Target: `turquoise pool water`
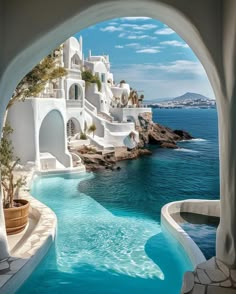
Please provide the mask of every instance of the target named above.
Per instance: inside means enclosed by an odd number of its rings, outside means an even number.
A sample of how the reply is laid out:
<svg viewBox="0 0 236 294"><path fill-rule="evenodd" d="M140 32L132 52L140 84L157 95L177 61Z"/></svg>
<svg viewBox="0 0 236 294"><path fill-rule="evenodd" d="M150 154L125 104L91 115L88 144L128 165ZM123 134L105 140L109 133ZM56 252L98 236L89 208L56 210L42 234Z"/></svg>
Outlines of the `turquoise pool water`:
<svg viewBox="0 0 236 294"><path fill-rule="evenodd" d="M154 110L154 120L171 127L186 129L198 140L180 143L181 148L179 151L153 148L153 156L120 163L121 171L106 170L95 175L85 174L81 177L76 176L52 177L39 178L34 184L32 192L34 196L54 210L58 216L58 235L56 245L50 252L30 278L18 292L22 294L35 293L53 293L112 294L145 293L172 294L179 293L183 272L192 268L189 261L177 243L160 229L160 212L163 205L171 201L193 198L208 199L217 199L219 195L219 171L217 128L217 115L215 110L181 110ZM206 233L205 240L209 237Z"/></svg>
<svg viewBox="0 0 236 294"><path fill-rule="evenodd" d="M91 197L79 191L79 185L81 181L93 180L93 174L85 174L81 176L71 175L39 178L35 181L32 192L41 201L45 203L55 211L58 217L58 234L55 247L51 249L49 254L18 293L108 293L120 293L127 294L132 292L139 293L179 293L181 285L182 276L185 270L192 268L188 259L178 244L171 238L163 233L160 227L160 223L143 213L133 210L116 209L115 213L101 205Z"/></svg>

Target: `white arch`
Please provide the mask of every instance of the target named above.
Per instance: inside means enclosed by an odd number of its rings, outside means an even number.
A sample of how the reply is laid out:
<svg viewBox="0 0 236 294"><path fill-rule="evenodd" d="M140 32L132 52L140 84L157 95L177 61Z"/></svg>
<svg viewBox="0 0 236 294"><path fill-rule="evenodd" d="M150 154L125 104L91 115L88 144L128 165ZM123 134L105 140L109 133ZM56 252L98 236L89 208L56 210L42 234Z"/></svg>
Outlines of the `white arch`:
<svg viewBox="0 0 236 294"><path fill-rule="evenodd" d="M51 154L61 163L66 167L70 167L70 157L66 153L67 147L66 142L65 125L64 118L58 110L52 110L43 118L39 131L39 153L46 152Z"/></svg>
<svg viewBox="0 0 236 294"><path fill-rule="evenodd" d="M70 117L67 121L67 136L73 136L78 133L82 131L82 129L79 121L74 117Z"/></svg>
<svg viewBox="0 0 236 294"><path fill-rule="evenodd" d="M81 29L98 22L116 17L127 16L147 16L161 20L177 32L191 47L205 68L217 100L219 119L219 127L221 138L220 150L221 160L221 203L228 214L227 218L223 216L220 232L219 244L225 244L219 246L217 250L217 257L236 268L236 232L232 229L236 222L235 206L231 204L236 202L236 182L232 175L236 174L236 155L234 151L236 146L236 108L235 104L236 98L236 75L235 56L236 40L235 36L236 24L236 1L208 0L191 1L181 0L133 0L129 1L119 0L99 0L95 1L69 0L65 3L52 0L47 4L47 10L41 2L23 0L18 2L5 1L3 6L4 12L0 11L1 27L0 43L5 45L1 47L0 80L0 89L2 100L0 111L1 120L3 119L6 106L17 84L26 73L47 54L64 40ZM11 36L21 34L21 42ZM31 27L27 22L29 12L31 16ZM44 14L44 23L40 18ZM22 9L27 4L27 10Z"/></svg>

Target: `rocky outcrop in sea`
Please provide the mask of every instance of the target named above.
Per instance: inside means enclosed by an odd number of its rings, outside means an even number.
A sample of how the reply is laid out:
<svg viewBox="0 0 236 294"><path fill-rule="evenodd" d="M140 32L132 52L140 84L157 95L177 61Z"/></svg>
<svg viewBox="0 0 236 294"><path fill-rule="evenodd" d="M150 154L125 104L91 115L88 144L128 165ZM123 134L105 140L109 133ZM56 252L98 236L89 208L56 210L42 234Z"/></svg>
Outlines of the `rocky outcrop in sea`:
<svg viewBox="0 0 236 294"><path fill-rule="evenodd" d="M141 148L149 144L155 144L162 148L170 148L174 149L178 148L177 142L180 141L193 139L193 138L187 131L181 130L172 130L172 129L154 122L152 121L152 117L151 113L143 113L139 115L139 127L138 125L137 130L139 133L140 140L139 147Z"/></svg>
<svg viewBox="0 0 236 294"><path fill-rule="evenodd" d="M179 148L177 144L178 141L194 139L187 131L181 130L173 130L167 127L161 125L152 121L152 115L149 113L144 113L139 115L139 123L136 129L139 133L140 140L138 146L129 152L126 147L118 147L112 152L103 154L102 152L90 147L84 146L77 150L76 152L80 157L85 165L87 170L99 170L103 169L118 170L121 168L116 164L120 161L125 160L135 159L141 156L147 155L151 155L153 153L147 147L154 144L162 148L173 148L171 149Z"/></svg>

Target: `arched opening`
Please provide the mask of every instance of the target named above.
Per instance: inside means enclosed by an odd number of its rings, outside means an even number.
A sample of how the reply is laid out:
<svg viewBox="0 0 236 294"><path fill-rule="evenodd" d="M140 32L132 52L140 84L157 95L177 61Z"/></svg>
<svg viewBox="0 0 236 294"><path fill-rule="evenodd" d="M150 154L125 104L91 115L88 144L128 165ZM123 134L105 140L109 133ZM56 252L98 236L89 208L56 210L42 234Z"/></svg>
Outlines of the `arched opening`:
<svg viewBox="0 0 236 294"><path fill-rule="evenodd" d="M74 54L72 58L71 59L71 68L74 69L80 69L81 63L80 59L78 55L79 54Z"/></svg>
<svg viewBox="0 0 236 294"><path fill-rule="evenodd" d="M66 142L65 129L64 120L60 112L56 110L52 110L46 115L41 124L39 132L39 151L41 155L44 153L48 153L52 156L61 164L66 167L70 166L70 162L66 152L67 147ZM45 169L48 167L44 166L43 169Z"/></svg>
<svg viewBox="0 0 236 294"><path fill-rule="evenodd" d="M78 104L78 107L82 107L83 105L83 91L80 85L76 84L72 84L70 87L69 92L69 100L76 100Z"/></svg>
<svg viewBox="0 0 236 294"><path fill-rule="evenodd" d="M70 118L67 123L67 137L72 137L81 132L81 128L80 124L78 120L74 118Z"/></svg>
<svg viewBox="0 0 236 294"><path fill-rule="evenodd" d="M166 5L158 2L147 5L146 1L137 1L130 3L119 1L118 3L114 2L102 2L98 5L87 7L86 5L79 10L77 14L81 16L75 22L76 16L73 5L73 12L69 10L62 22L60 17L56 20L57 14L52 18L52 22L40 35L41 29L32 37L28 37L27 42L23 42L19 49L16 45L11 52L12 56L10 56L12 62L6 63L4 75L0 85L3 90L4 103L2 109L4 109L15 86L17 81L37 62L51 49L55 47L62 38L64 39L76 31L88 25L92 22L97 22L107 18L107 14L111 17L126 15L130 12L134 16L133 5L135 5L137 15L147 15L160 19L178 32L187 42L192 47L204 66L214 89L219 104L220 122L220 130L225 134L224 138L226 142L221 146L222 150L222 156L221 160L223 168L222 171L226 171L227 178L230 178L230 166L234 172L234 166L228 162L234 162L228 153L234 148L229 147L226 151L224 145L228 146L234 137L229 129L233 123L233 119L227 118L227 114L232 113L229 109L227 102L226 84L231 82L224 75L225 72L222 59L223 53L214 48L224 51L222 44L217 42L223 42L222 38L209 38L209 34L213 36L215 30L223 32L223 16L219 13L212 18L210 2L206 3L210 5L203 9L202 4L196 10L186 3L182 8L183 2L179 2L179 4L170 4L168 0ZM228 192L230 189L225 186L233 186L231 180L225 179L222 192ZM202 23L208 19L209 15L211 21L208 29L204 30ZM226 207L230 212L230 207L229 202L223 201L227 203ZM28 56L35 56L27 63ZM60 30L66 27L71 29L65 30ZM7 87L3 86L10 80ZM202 14L202 10L209 13ZM225 103L221 108L221 101ZM19 30L25 31L20 26ZM29 43L31 46L25 48ZM68 9L71 5L67 5ZM38 40L36 36L40 36ZM12 77L11 82L9 77ZM8 48L6 47L6 53Z"/></svg>

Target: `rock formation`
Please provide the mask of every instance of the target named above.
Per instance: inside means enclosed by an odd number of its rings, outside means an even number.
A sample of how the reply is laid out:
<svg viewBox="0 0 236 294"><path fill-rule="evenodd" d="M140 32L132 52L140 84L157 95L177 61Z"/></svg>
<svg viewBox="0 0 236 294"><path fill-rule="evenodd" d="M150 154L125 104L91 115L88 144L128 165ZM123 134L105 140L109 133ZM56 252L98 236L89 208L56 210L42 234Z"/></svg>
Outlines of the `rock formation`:
<svg viewBox="0 0 236 294"><path fill-rule="evenodd" d="M156 144L163 148L178 148L177 143L178 141L185 140L189 140L194 138L187 132L183 130L173 130L167 127L161 125L152 121L152 117L150 113L143 113L139 115L139 127L138 125L137 130L139 133L140 137L140 141L139 146L142 147L148 144Z"/></svg>

